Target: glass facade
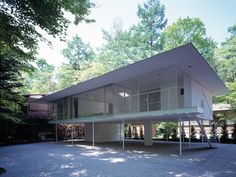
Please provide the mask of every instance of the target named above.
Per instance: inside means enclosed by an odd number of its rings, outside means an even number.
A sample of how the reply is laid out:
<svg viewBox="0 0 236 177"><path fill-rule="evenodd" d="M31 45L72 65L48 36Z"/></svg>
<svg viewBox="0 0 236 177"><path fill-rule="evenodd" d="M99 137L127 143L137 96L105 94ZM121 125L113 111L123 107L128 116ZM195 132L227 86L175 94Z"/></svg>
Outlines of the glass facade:
<svg viewBox="0 0 236 177"><path fill-rule="evenodd" d="M131 113L153 111L158 111L172 109L177 109L184 106L183 78L179 73L178 68L172 68L170 69L149 74L149 75L140 77L137 79L128 80L122 83L118 84L113 84L109 85L76 95L64 98L54 103L57 105L57 117L58 119L62 118L67 119L83 117L100 116L105 116L110 115Z"/></svg>

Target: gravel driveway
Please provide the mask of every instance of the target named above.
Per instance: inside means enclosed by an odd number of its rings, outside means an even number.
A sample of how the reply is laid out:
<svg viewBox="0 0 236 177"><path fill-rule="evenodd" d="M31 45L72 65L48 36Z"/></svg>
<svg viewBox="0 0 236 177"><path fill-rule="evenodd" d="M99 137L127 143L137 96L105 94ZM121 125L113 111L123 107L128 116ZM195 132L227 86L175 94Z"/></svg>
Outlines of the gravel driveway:
<svg viewBox="0 0 236 177"><path fill-rule="evenodd" d="M178 143L157 143L152 147L145 147L139 143L134 142L132 143L127 143L126 150L122 150L120 143L102 144L97 144L96 148L86 144L79 144L73 145L62 143L40 143L10 146L0 147L0 167L5 168L7 172L1 176L18 177L61 177L72 176L107 177L131 177L174 176L178 177L183 176L207 176L211 177L216 176L222 177L232 176L236 177L236 145L218 144L218 148L210 149L206 148L206 145L199 143L192 144L192 150L188 149L188 144L183 145L184 149L182 157L178 155Z"/></svg>

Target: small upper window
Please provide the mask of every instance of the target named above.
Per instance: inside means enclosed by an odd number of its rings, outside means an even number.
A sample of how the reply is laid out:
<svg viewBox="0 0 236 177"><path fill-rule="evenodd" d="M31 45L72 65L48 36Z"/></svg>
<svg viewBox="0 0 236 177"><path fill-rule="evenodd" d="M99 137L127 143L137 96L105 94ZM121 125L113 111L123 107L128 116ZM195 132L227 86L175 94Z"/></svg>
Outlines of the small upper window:
<svg viewBox="0 0 236 177"><path fill-rule="evenodd" d="M180 95L184 95L184 88L181 88L180 91Z"/></svg>

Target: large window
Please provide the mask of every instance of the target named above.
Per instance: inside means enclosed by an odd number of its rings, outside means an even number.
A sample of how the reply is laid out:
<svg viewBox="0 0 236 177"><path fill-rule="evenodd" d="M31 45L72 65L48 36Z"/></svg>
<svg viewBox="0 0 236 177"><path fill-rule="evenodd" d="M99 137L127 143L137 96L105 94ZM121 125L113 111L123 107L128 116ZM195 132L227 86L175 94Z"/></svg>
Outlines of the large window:
<svg viewBox="0 0 236 177"><path fill-rule="evenodd" d="M159 110L161 109L160 96L160 89L155 89L157 90L146 91L140 94L140 112L151 111Z"/></svg>
<svg viewBox="0 0 236 177"><path fill-rule="evenodd" d="M78 118L79 114L78 113L78 100L79 102L78 97L74 97L74 117L77 118Z"/></svg>
<svg viewBox="0 0 236 177"><path fill-rule="evenodd" d="M62 114L64 113L63 106L63 100L61 100L56 103L57 105L57 117L58 119L62 119L64 115Z"/></svg>

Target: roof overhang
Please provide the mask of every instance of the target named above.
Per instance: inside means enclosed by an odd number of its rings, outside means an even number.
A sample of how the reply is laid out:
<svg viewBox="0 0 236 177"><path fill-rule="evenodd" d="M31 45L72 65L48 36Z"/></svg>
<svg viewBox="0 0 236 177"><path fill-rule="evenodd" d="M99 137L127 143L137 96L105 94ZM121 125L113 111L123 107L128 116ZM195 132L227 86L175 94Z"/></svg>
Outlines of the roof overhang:
<svg viewBox="0 0 236 177"><path fill-rule="evenodd" d="M228 92L227 88L223 82L217 75L205 60L199 53L195 47L191 44L187 44L177 48L164 52L146 59L116 70L110 72L103 75L86 81L67 88L63 90L53 93L42 98L37 101L46 102L52 102L63 98L69 96L81 93L101 87L106 85L118 83L126 80L141 76L145 74L149 73L172 66L177 66L179 67L190 76L200 83L214 96L218 95L222 95Z"/></svg>

